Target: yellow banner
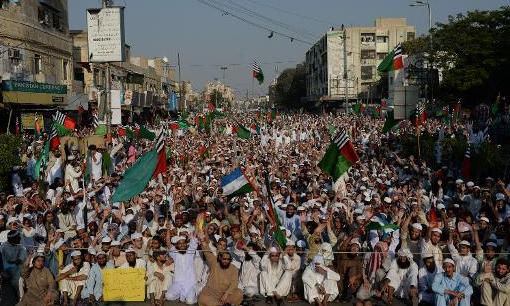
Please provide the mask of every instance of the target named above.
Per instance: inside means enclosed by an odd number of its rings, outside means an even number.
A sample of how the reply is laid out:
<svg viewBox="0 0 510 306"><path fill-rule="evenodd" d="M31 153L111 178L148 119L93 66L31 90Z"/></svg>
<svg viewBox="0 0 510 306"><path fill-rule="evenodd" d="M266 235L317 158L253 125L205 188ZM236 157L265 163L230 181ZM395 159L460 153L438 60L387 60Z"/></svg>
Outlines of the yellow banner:
<svg viewBox="0 0 510 306"><path fill-rule="evenodd" d="M21 125L23 129L35 129L35 119L37 116L39 123L39 127L42 129L40 130L44 129L44 119L43 114L31 113L25 113L21 114Z"/></svg>
<svg viewBox="0 0 510 306"><path fill-rule="evenodd" d="M146 274L145 269L137 268L126 268L122 269L106 269L102 270L103 280L103 301L124 301L129 302L144 301L145 297L145 278Z"/></svg>

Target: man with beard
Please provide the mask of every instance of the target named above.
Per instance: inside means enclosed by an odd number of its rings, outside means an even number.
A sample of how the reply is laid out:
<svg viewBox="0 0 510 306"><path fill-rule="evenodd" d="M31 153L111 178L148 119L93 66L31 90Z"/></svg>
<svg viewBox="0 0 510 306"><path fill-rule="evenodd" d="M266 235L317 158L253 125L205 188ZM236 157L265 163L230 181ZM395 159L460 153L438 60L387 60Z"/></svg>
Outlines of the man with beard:
<svg viewBox="0 0 510 306"><path fill-rule="evenodd" d="M361 244L358 238L352 238L347 237L338 249L342 253L338 254L337 267L337 271L340 275L341 279L338 284L338 287L341 292L343 300L350 300L361 284L362 280L362 276L363 256L359 253L361 249Z"/></svg>
<svg viewBox="0 0 510 306"><path fill-rule="evenodd" d="M409 222L412 216L416 216L416 212L412 212L406 220L405 220L401 230L401 236L400 236L402 243L401 248L408 248L413 255L413 259L417 264L420 260L421 248L423 244L423 240L421 236L423 231L423 227L421 223L414 223L409 226Z"/></svg>
<svg viewBox="0 0 510 306"><path fill-rule="evenodd" d="M173 301L177 300L187 304L194 304L197 300L197 285L194 261L195 253L198 246L197 240L191 237L189 245L185 236L175 236L171 238L172 245L170 248L169 255L172 259L174 263L174 277L166 293L166 299Z"/></svg>
<svg viewBox="0 0 510 306"><path fill-rule="evenodd" d="M312 304L313 303L317 306L326 306L328 302L332 302L338 296L338 288L337 283L340 279L340 275L325 266L323 256L317 255L303 273L302 277L304 289L304 296L307 301Z"/></svg>
<svg viewBox="0 0 510 306"><path fill-rule="evenodd" d="M444 272L436 274L432 285L432 289L435 294L436 299L435 304L437 306L444 306L451 305L466 306L470 306L470 298L473 292L473 290L467 278L455 272L455 263L452 259L448 258L444 260L443 266Z"/></svg>
<svg viewBox="0 0 510 306"><path fill-rule="evenodd" d="M119 267L122 268L141 268L145 269L146 268L146 264L145 260L137 258L136 253L134 249L130 247L125 252L125 257L126 261Z"/></svg>
<svg viewBox="0 0 510 306"><path fill-rule="evenodd" d="M210 272L208 280L198 299L198 306L205 306L230 305L239 305L242 301L243 297L243 293L238 287L238 269L231 264L232 260L232 256L227 252L219 252L217 258L211 251L206 236L201 236L201 243L207 263L210 268Z"/></svg>
<svg viewBox="0 0 510 306"><path fill-rule="evenodd" d="M113 268L113 266L108 262L108 258L106 253L102 251L98 251L96 255L96 262L92 266L81 295L82 299L87 300L88 298L88 303L92 305L96 305L102 301L103 291L103 284L102 271L106 268Z"/></svg>
<svg viewBox="0 0 510 306"><path fill-rule="evenodd" d="M283 226L287 229L291 231L292 235L297 238L302 237L301 228L301 221L300 216L296 214L296 204L292 203L288 203L285 209L285 213L282 211L284 210L276 209Z"/></svg>
<svg viewBox="0 0 510 306"><path fill-rule="evenodd" d="M21 271L22 264L25 260L27 256L27 252L24 246L20 245L21 238L19 230L10 230L7 235L7 242L2 244L0 248L0 252L2 261L3 271L7 274L10 284L14 288L16 296L19 296L19 280Z"/></svg>
<svg viewBox="0 0 510 306"><path fill-rule="evenodd" d="M413 303L413 305L417 305L418 297L418 268L416 264L413 260L413 257L411 253L408 249L400 249L398 252L398 257L394 259L386 276L382 283L381 290L382 299L392 306L394 296L404 299L409 298Z"/></svg>
<svg viewBox="0 0 510 306"><path fill-rule="evenodd" d="M479 274L474 284L481 286L481 304L488 306L502 306L510 304L510 276L509 272L510 266L510 262L504 258L497 259L495 271L490 264L486 264L483 268L483 272Z"/></svg>
<svg viewBox="0 0 510 306"><path fill-rule="evenodd" d="M72 305L77 305L80 299L82 290L88 277L90 269L89 263L83 261L82 256L80 251L74 251L69 255L72 259L72 263L63 268L63 269L56 279L57 282L60 282L60 289L62 293L63 297L64 305L69 305L69 298L73 301Z"/></svg>
<svg viewBox="0 0 510 306"><path fill-rule="evenodd" d="M436 265L433 256L430 254L422 254L423 261L424 265L419 269L418 274L418 279L419 301L421 305L428 306L433 306L435 302L435 296L432 290L432 286L435 276L439 273L443 272L442 268Z"/></svg>
<svg viewBox="0 0 510 306"><path fill-rule="evenodd" d="M171 281L173 269L173 266L171 262L167 262L166 253L165 251L155 251L153 255L156 261L148 263L147 278L147 293L150 295L151 305L156 305L163 306L164 304L166 291Z"/></svg>
<svg viewBox="0 0 510 306"><path fill-rule="evenodd" d="M427 234L427 238L422 240L423 244L422 243L421 249L423 253L432 254L436 262L436 265L441 266L443 259L443 254L442 250L439 245L441 239L442 231L440 228L429 228Z"/></svg>
<svg viewBox="0 0 510 306"><path fill-rule="evenodd" d="M279 306L283 302L283 297L278 293L277 289L282 278L284 271L284 263L281 254L280 250L275 247L271 247L268 253L264 255L261 261L260 286L260 291L261 295L266 296L266 303L272 303L274 298Z"/></svg>

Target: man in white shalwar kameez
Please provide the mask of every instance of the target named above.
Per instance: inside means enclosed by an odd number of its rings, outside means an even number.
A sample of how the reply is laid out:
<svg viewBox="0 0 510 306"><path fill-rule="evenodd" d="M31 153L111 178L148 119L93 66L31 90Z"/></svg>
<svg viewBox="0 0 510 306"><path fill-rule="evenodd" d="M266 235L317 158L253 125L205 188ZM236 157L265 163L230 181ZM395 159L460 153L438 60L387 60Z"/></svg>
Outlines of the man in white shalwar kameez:
<svg viewBox="0 0 510 306"><path fill-rule="evenodd" d="M177 300L187 304L195 304L197 301L197 297L198 293L194 262L195 258L195 252L197 249L198 243L195 238L191 238L188 246L188 244L185 237L181 236L174 236L171 241L173 245L170 249L169 255L174 260L174 276L171 284L166 293L166 299L173 301Z"/></svg>
<svg viewBox="0 0 510 306"><path fill-rule="evenodd" d="M150 299L152 304L156 304L156 300L160 300L160 305L164 305L165 296L167 288L170 286L172 280L173 264L168 264L166 261L166 256L165 251L155 251L154 258L155 256L155 262L149 262L147 266L147 294Z"/></svg>
<svg viewBox="0 0 510 306"><path fill-rule="evenodd" d="M409 249L400 249L398 253L398 258L394 259L387 274L382 286L383 298L388 304L392 304L394 296L401 298L409 298L417 303L418 297L418 265L414 262L413 257Z"/></svg>
<svg viewBox="0 0 510 306"><path fill-rule="evenodd" d="M239 283L238 288L243 291L243 295L249 298L253 297L259 293L259 283L260 265L261 259L255 251L248 246L246 249L247 253L244 257L239 276Z"/></svg>
<svg viewBox="0 0 510 306"><path fill-rule="evenodd" d="M84 262L80 251L73 251L70 255L72 259L72 263L64 267L56 279L59 284L60 291L62 292L63 297L64 305L75 303L80 299L82 290L85 285L90 270L90 266L88 262ZM73 303L69 303L69 299L71 299Z"/></svg>
<svg viewBox="0 0 510 306"><path fill-rule="evenodd" d="M276 290L282 276L284 272L284 263L279 250L275 247L271 247L268 253L264 255L261 261L260 286L260 291L261 295L265 296L268 302L275 298L277 302L281 302L281 298Z"/></svg>
<svg viewBox="0 0 510 306"><path fill-rule="evenodd" d="M278 295L283 297L288 295L292 286L293 277L300 268L301 262L301 258L295 252L295 244L292 240L288 240L287 245L285 251L283 255L283 264L284 272L276 288Z"/></svg>
<svg viewBox="0 0 510 306"><path fill-rule="evenodd" d="M340 275L324 265L324 258L318 254L313 259L309 266L305 270L303 274L304 297L310 304L314 303L320 306L326 306L328 302L332 302L337 296L339 292L337 283L340 279Z"/></svg>

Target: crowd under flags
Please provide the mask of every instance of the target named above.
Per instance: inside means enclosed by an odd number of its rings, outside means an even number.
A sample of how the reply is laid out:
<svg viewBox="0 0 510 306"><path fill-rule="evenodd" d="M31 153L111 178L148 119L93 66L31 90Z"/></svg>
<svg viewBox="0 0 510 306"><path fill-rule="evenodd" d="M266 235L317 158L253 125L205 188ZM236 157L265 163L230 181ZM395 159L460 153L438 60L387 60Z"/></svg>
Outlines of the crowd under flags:
<svg viewBox="0 0 510 306"><path fill-rule="evenodd" d="M264 75L262 70L260 66L256 60L253 60L252 69L252 77L255 78L261 85L264 81Z"/></svg>
<svg viewBox="0 0 510 306"><path fill-rule="evenodd" d="M354 147L345 129L341 129L333 139L324 156L319 163L319 167L325 172L331 175L335 182L350 169L352 165L356 163L359 159Z"/></svg>
<svg viewBox="0 0 510 306"><path fill-rule="evenodd" d="M124 173L123 178L116 189L115 192L112 196L112 203L131 200L130 199L144 191L150 180L155 176L166 171L166 153L164 141L164 132L162 129L158 134L154 143L153 149L143 155Z"/></svg>
<svg viewBox="0 0 510 306"><path fill-rule="evenodd" d="M397 70L404 68L403 57L402 58L403 54L402 46L399 42L394 48L383 60L379 65L377 68L378 71L382 73L383 72L387 72Z"/></svg>

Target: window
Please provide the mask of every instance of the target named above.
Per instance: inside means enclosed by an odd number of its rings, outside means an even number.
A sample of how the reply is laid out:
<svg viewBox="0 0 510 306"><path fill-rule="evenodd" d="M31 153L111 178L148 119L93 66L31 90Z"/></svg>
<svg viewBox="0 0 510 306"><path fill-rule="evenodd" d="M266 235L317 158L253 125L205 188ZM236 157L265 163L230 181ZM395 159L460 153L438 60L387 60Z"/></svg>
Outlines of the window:
<svg viewBox="0 0 510 306"><path fill-rule="evenodd" d="M63 60L63 66L62 64L63 72L63 80L69 80L69 62L67 60Z"/></svg>
<svg viewBox="0 0 510 306"><path fill-rule="evenodd" d="M375 50L361 50L361 59L374 59L376 58L376 54Z"/></svg>
<svg viewBox="0 0 510 306"><path fill-rule="evenodd" d="M387 53L377 53L377 59L382 60L387 56Z"/></svg>
<svg viewBox="0 0 510 306"><path fill-rule="evenodd" d="M362 66L361 69L361 80L371 80L373 77L374 66Z"/></svg>
<svg viewBox="0 0 510 306"><path fill-rule="evenodd" d="M375 43L375 34L371 33L362 33L360 39L362 44L370 44Z"/></svg>
<svg viewBox="0 0 510 306"><path fill-rule="evenodd" d="M407 32L407 40L414 40L415 38L415 32Z"/></svg>
<svg viewBox="0 0 510 306"><path fill-rule="evenodd" d="M387 43L388 41L388 36L378 36L377 39L377 43Z"/></svg>
<svg viewBox="0 0 510 306"><path fill-rule="evenodd" d="M42 73L42 60L41 55L37 54L35 54L34 57L34 74L38 74Z"/></svg>

